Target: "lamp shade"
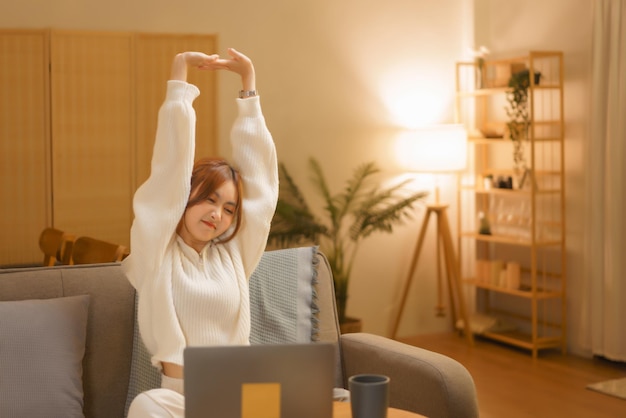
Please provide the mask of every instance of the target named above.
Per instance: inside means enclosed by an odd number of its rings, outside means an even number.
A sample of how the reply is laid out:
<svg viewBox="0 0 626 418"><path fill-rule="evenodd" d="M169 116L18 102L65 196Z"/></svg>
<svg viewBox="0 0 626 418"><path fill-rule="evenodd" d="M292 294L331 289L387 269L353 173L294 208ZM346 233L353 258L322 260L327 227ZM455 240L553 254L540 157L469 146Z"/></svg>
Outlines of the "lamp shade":
<svg viewBox="0 0 626 418"><path fill-rule="evenodd" d="M467 133L462 125L449 124L433 126L405 132L398 140L397 155L400 164L406 169L412 171L434 173L463 171L467 165Z"/></svg>

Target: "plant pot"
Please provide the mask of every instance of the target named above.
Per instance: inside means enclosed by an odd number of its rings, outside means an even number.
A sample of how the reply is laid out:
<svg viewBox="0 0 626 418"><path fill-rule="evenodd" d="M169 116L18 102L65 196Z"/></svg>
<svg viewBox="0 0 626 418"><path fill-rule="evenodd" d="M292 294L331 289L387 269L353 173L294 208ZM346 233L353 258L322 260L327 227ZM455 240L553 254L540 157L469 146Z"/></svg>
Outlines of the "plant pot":
<svg viewBox="0 0 626 418"><path fill-rule="evenodd" d="M361 332L362 330L362 320L357 318L346 317L343 322L340 322L340 332L341 334Z"/></svg>
<svg viewBox="0 0 626 418"><path fill-rule="evenodd" d="M338 281L336 277L340 277L340 273L333 272L334 280L335 296L338 318L339 322L342 323L347 319L346 314L347 294L346 285L346 281Z"/></svg>

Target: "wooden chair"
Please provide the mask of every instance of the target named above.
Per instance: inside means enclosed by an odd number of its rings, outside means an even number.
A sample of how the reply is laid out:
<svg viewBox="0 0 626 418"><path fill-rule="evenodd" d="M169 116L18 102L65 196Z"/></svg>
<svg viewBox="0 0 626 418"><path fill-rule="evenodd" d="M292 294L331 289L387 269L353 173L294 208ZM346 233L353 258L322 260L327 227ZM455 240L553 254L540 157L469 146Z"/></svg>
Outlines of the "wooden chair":
<svg viewBox="0 0 626 418"><path fill-rule="evenodd" d="M119 262L129 254L128 250L125 246L112 243L89 237L83 237L78 238L74 243L71 258L70 264L91 264L98 263Z"/></svg>
<svg viewBox="0 0 626 418"><path fill-rule="evenodd" d="M53 266L56 264L70 264L70 260L73 244L75 240L75 236L54 228L48 227L43 230L39 238L39 246L44 255L43 264L45 266Z"/></svg>

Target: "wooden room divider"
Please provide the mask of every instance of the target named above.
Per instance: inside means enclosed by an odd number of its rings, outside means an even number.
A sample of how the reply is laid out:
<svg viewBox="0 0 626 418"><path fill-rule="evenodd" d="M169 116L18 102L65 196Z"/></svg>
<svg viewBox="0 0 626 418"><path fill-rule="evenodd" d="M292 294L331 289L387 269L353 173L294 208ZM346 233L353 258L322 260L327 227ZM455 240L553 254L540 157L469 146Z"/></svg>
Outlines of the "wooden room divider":
<svg viewBox="0 0 626 418"><path fill-rule="evenodd" d="M135 190L148 177L158 109L162 102L173 55L185 50L217 51L217 36L211 35L158 34L53 30L0 30L0 150L0 197L2 204L0 211L0 265L28 264L39 261L38 236L48 226L129 246L129 231L132 220L132 197ZM197 113L198 155L213 155L217 153L216 74L212 72L191 72L189 81L201 87L202 99L194 103Z"/></svg>

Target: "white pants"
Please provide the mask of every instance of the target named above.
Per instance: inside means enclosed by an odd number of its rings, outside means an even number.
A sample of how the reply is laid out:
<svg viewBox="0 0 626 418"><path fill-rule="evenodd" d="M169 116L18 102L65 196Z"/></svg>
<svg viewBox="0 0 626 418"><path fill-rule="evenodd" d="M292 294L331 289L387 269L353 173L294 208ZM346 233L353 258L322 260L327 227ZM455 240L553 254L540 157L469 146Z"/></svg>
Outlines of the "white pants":
<svg viewBox="0 0 626 418"><path fill-rule="evenodd" d="M178 379L172 378L162 375L162 381L161 388L155 389L140 393L131 403L128 414L128 418L184 418L184 403L183 379Z"/></svg>

